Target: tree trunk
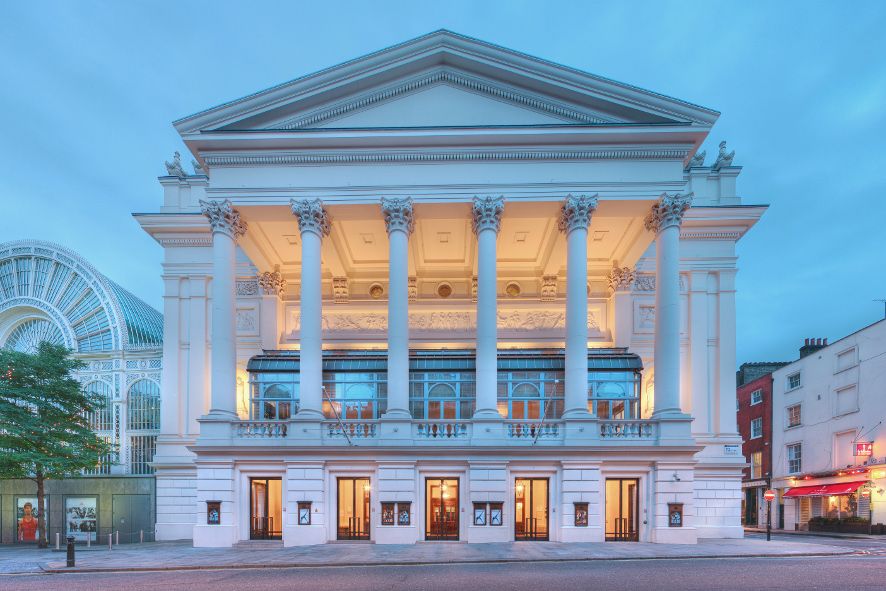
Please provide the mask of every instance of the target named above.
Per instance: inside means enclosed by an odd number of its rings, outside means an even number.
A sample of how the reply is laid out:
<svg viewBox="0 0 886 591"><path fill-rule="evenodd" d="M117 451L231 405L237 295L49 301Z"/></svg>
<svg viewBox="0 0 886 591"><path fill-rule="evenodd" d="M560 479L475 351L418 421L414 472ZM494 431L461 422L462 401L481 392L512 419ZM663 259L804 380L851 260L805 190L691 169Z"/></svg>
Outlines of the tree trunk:
<svg viewBox="0 0 886 591"><path fill-rule="evenodd" d="M38 523L37 526L37 532L38 538L37 542L38 548L47 548L47 543L45 511L44 475L42 471L38 469L35 476L35 480L37 484Z"/></svg>

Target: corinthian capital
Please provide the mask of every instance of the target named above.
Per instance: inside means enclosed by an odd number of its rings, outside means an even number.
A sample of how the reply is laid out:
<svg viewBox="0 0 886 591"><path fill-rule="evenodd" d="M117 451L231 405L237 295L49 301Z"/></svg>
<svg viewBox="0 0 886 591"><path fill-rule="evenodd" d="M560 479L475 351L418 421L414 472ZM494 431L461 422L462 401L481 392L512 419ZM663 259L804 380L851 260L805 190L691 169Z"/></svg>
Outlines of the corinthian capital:
<svg viewBox="0 0 886 591"><path fill-rule="evenodd" d="M567 235L575 229L583 229L587 230L590 224L591 216L597 205L597 196L590 196L584 195L574 196L570 194L566 198L561 208L558 224L559 230Z"/></svg>
<svg viewBox="0 0 886 591"><path fill-rule="evenodd" d="M614 267L610 272L608 276L610 289L614 291L620 291L629 290L634 281L635 275L634 271L629 267Z"/></svg>
<svg viewBox="0 0 886 591"><path fill-rule="evenodd" d="M271 295L282 296L285 288L285 280L279 270L271 272L266 271L261 273L258 280L259 285L265 295Z"/></svg>
<svg viewBox="0 0 886 591"><path fill-rule="evenodd" d="M222 233L227 235L236 240L246 232L247 226L246 222L242 220L238 211L233 208L230 200L199 200L202 214L208 218L213 233Z"/></svg>
<svg viewBox="0 0 886 591"><path fill-rule="evenodd" d="M330 218L323 206L320 199L296 200L294 199L290 201L292 213L297 217L298 221L299 229L301 233L312 232L321 237L328 236L330 231Z"/></svg>
<svg viewBox="0 0 886 591"><path fill-rule="evenodd" d="M663 193L658 202L653 205L651 211L645 219L645 226L647 230L657 233L671 226L678 226L681 224L685 211L690 207L693 193L683 194L675 193L673 194Z"/></svg>
<svg viewBox="0 0 886 591"><path fill-rule="evenodd" d="M473 200L472 212L473 220L473 229L476 235L482 230L491 229L497 234L500 228L502 215L504 207L504 197L494 197L489 196L483 197L477 197L475 196Z"/></svg>
<svg viewBox="0 0 886 591"><path fill-rule="evenodd" d="M414 229L413 202L411 198L383 198L381 200L381 205L382 211L386 225L388 235L395 231L399 230L405 232L409 237Z"/></svg>

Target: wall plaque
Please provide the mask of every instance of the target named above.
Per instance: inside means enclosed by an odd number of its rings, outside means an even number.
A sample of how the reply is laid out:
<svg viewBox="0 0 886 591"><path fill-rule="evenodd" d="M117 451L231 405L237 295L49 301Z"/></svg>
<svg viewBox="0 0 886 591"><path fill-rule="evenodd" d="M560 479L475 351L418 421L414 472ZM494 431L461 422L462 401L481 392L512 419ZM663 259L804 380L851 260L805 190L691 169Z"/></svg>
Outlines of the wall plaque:
<svg viewBox="0 0 886 591"><path fill-rule="evenodd" d="M683 527L683 503L668 503L669 510L668 511L668 523L669 527Z"/></svg>
<svg viewBox="0 0 886 591"><path fill-rule="evenodd" d="M220 501L207 501L207 525L220 525Z"/></svg>

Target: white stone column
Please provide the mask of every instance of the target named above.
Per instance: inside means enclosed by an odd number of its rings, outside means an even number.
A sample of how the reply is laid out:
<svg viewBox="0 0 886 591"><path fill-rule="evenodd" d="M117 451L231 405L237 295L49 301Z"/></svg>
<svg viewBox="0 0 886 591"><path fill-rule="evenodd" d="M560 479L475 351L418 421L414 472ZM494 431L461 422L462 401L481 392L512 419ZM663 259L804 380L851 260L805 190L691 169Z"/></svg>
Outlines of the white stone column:
<svg viewBox="0 0 886 591"><path fill-rule="evenodd" d="M653 206L645 221L646 229L656 233L656 310L654 344L654 384L655 390L653 418L683 417L680 405L680 315L681 309L679 279L679 231L683 216L691 203L691 194L665 194Z"/></svg>
<svg viewBox="0 0 886 591"><path fill-rule="evenodd" d="M387 402L384 418L411 419L409 408L409 345L408 322L408 240L414 228L412 199L381 198L381 206L389 239L388 333Z"/></svg>
<svg viewBox="0 0 886 591"><path fill-rule="evenodd" d="M478 242L477 309L476 334L476 406L474 419L501 419L497 406L497 239L504 207L504 197L488 197L474 197L472 210L473 226Z"/></svg>
<svg viewBox="0 0 886 591"><path fill-rule="evenodd" d="M587 238L592 214L598 204L596 196L578 196L568 195L560 210L559 229L567 235L567 287L566 320L565 391L564 418L579 418L588 416L588 380L587 376L588 358L588 350L587 259L588 255Z"/></svg>
<svg viewBox="0 0 886 591"><path fill-rule="evenodd" d="M209 418L232 419L236 417L236 359L235 258L236 240L246 232L246 225L229 200L200 200L201 212L208 218L212 229L213 245L213 268L211 316L212 320L211 337L211 398Z"/></svg>
<svg viewBox="0 0 886 591"><path fill-rule="evenodd" d="M319 198L311 200L291 200L291 210L298 220L301 240L300 338L300 409L294 418L305 419L322 419L322 342L321 323L322 319L321 246L322 238L328 235L330 230L330 219Z"/></svg>

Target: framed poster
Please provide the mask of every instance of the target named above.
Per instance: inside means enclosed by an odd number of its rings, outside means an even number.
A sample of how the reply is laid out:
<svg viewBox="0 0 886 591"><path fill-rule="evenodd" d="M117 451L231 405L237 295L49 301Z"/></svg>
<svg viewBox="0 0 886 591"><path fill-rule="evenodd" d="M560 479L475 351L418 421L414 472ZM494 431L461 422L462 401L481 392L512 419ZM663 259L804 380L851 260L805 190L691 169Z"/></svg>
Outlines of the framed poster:
<svg viewBox="0 0 886 591"><path fill-rule="evenodd" d="M16 524L16 538L16 542L33 543L37 541L38 505L36 497L17 497L15 506L16 510L15 518ZM44 499L46 506L49 506L49 497L47 494ZM48 518L44 522L44 526L48 532Z"/></svg>
<svg viewBox="0 0 886 591"><path fill-rule="evenodd" d="M574 505L574 525L577 527L588 527L588 511L589 503L585 502L576 502Z"/></svg>
<svg viewBox="0 0 886 591"><path fill-rule="evenodd" d="M411 519L411 502L401 502L397 504L398 510L398 519L397 524L401 526L406 526L410 525Z"/></svg>
<svg viewBox="0 0 886 591"><path fill-rule="evenodd" d="M220 511L221 501L207 501L207 525L220 525Z"/></svg>
<svg viewBox="0 0 886 591"><path fill-rule="evenodd" d="M88 538L94 541L96 540L97 524L97 497L65 497L65 537L73 536L77 540L84 541Z"/></svg>
<svg viewBox="0 0 886 591"><path fill-rule="evenodd" d="M395 504L391 502L383 502L381 505L382 509L381 514L381 525L394 525L395 519Z"/></svg>
<svg viewBox="0 0 886 591"><path fill-rule="evenodd" d="M302 501L298 503L298 525L311 525L311 507L312 503L309 501Z"/></svg>
<svg viewBox="0 0 886 591"><path fill-rule="evenodd" d="M475 526L486 526L487 508L485 503L474 503L474 516L473 520Z"/></svg>
<svg viewBox="0 0 886 591"><path fill-rule="evenodd" d="M501 526L503 523L503 503L499 502L490 503L490 526Z"/></svg>

